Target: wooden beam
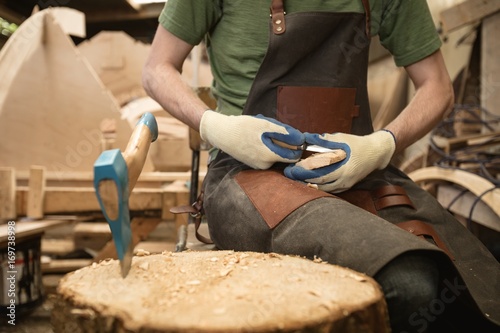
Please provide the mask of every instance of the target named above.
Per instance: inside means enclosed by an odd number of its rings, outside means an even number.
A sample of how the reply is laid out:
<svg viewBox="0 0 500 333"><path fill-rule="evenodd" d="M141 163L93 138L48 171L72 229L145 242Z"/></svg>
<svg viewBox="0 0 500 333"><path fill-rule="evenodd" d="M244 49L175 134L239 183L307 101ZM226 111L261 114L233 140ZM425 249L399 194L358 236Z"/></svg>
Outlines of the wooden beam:
<svg viewBox="0 0 500 333"><path fill-rule="evenodd" d="M496 0L467 0L443 11L440 14L440 20L444 33L448 33L451 31L472 23L478 22L484 18L500 10L500 1Z"/></svg>
<svg viewBox="0 0 500 333"><path fill-rule="evenodd" d="M44 214L45 183L45 174L44 176L45 168L42 166L32 166L30 170L29 184L29 188L27 200L26 217L34 219L39 219L43 218Z"/></svg>
<svg viewBox="0 0 500 333"><path fill-rule="evenodd" d="M93 172L70 172L70 171L62 173L55 171L47 171L45 174L46 183L47 187L54 186L63 187L93 187ZM158 188L164 183L170 183L178 180L187 181L191 180L191 173L187 171L185 172L143 172L139 177L136 188L142 187L147 188L153 187ZM18 186L26 186L29 179L29 172L24 170L16 170L16 178ZM201 181L204 178L206 171L200 171L199 176Z"/></svg>
<svg viewBox="0 0 500 333"><path fill-rule="evenodd" d="M97 200L94 188L74 188L54 187L46 189L43 210L46 214L64 213L75 212L91 212L102 211ZM135 189L132 193L129 199L129 207L131 211L158 210L162 209L162 191L157 189ZM26 214L28 204L27 201L28 193L25 188L18 188L17 192L18 208L17 214L20 216Z"/></svg>
<svg viewBox="0 0 500 333"><path fill-rule="evenodd" d="M15 169L13 168L4 167L0 169L0 220L12 220L16 218L16 186Z"/></svg>

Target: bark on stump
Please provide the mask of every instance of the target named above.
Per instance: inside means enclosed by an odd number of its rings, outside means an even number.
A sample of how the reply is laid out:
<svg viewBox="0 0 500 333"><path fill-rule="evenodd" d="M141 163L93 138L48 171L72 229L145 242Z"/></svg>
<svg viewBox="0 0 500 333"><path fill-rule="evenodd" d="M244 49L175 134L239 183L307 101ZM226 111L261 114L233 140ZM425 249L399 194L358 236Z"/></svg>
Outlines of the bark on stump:
<svg viewBox="0 0 500 333"><path fill-rule="evenodd" d="M299 257L249 252L217 251L189 252L167 253L152 255L134 256L130 273L124 280L121 276L118 260L106 260L68 274L60 282L55 306L51 316L55 333L104 332L198 332L365 332L384 333L390 331L385 300L378 284L368 276L354 271L317 260L313 261Z"/></svg>

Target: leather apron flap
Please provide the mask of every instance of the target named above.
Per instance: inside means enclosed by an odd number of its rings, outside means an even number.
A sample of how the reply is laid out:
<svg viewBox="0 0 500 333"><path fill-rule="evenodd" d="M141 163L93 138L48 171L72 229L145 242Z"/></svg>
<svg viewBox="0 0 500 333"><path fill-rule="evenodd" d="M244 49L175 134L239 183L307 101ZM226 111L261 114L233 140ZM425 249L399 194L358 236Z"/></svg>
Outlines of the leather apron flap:
<svg viewBox="0 0 500 333"><path fill-rule="evenodd" d="M351 130L353 118L359 116L359 106L355 105L356 92L356 88L320 87L292 86L279 86L277 90L277 120L287 124L297 129L302 132L319 133L332 133L336 132L351 133Z"/></svg>
<svg viewBox="0 0 500 333"><path fill-rule="evenodd" d="M271 230L274 228L285 218L291 213L306 203L315 199L323 197L335 197L334 195L309 187L302 183L284 177L280 171L276 170L247 170L239 172L234 179L246 194Z"/></svg>

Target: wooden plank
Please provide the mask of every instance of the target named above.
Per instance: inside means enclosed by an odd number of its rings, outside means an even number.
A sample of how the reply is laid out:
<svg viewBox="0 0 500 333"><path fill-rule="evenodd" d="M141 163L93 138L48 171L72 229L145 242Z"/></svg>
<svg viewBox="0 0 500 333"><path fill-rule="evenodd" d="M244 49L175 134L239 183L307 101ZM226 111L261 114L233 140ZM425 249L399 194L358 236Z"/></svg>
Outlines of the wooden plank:
<svg viewBox="0 0 500 333"><path fill-rule="evenodd" d="M53 255L64 255L69 253L75 250L74 242L70 239L65 239L47 238L45 234L41 241L41 250L42 254Z"/></svg>
<svg viewBox="0 0 500 333"><path fill-rule="evenodd" d="M42 233L46 230L60 226L65 224L69 222L64 220L43 220L41 221L19 222L15 222L16 238L16 242L20 242L24 238L28 238L31 236ZM0 225L0 246L5 246L8 240L8 233L9 229L7 224L2 224L4 225Z"/></svg>
<svg viewBox="0 0 500 333"><path fill-rule="evenodd" d="M440 13L440 20L444 33L448 33L451 31L466 25L477 22L486 17L500 10L500 1L496 0L467 0L445 10Z"/></svg>
<svg viewBox="0 0 500 333"><path fill-rule="evenodd" d="M93 187L93 172L89 171L77 171L61 173L50 171L45 171L46 184L47 186L68 187ZM136 188L141 187L147 188L152 187L160 187L166 183L170 183L178 180L187 181L191 179L191 174L188 170L181 172L142 172L137 183ZM16 170L16 178L18 186L26 186L29 179L29 171L25 170ZM206 169L199 172L200 181L206 176Z"/></svg>
<svg viewBox="0 0 500 333"><path fill-rule="evenodd" d="M463 135L448 139L444 139L445 146L444 148L448 154L454 150L463 148L468 146L481 145L485 145L498 142L500 139L500 132L494 132L496 133L477 134Z"/></svg>
<svg viewBox="0 0 500 333"><path fill-rule="evenodd" d="M45 168L42 166L32 166L30 169L29 187L27 200L26 217L34 219L39 219L43 218L44 214L45 183L45 174L44 176Z"/></svg>
<svg viewBox="0 0 500 333"><path fill-rule="evenodd" d="M500 30L500 12L483 20L482 28L481 59L481 106L498 117L500 117L500 59L500 40L498 33ZM500 131L500 123L491 124L495 131ZM483 120L491 120L491 118L483 115ZM496 0L497 5L500 7L500 1ZM483 127L484 131L488 131L488 130Z"/></svg>
<svg viewBox="0 0 500 333"><path fill-rule="evenodd" d="M16 218L16 187L15 168L5 168L0 168L0 220L12 220Z"/></svg>
<svg viewBox="0 0 500 333"><path fill-rule="evenodd" d="M101 209L97 200L94 188L57 188L46 188L44 204L43 209L46 214L77 212L100 212ZM129 206L130 210L142 211L147 210L158 210L162 209L162 191L157 189L135 189L132 193L129 199ZM18 216L22 216L26 214L27 206L27 189L22 187L17 189L17 212Z"/></svg>

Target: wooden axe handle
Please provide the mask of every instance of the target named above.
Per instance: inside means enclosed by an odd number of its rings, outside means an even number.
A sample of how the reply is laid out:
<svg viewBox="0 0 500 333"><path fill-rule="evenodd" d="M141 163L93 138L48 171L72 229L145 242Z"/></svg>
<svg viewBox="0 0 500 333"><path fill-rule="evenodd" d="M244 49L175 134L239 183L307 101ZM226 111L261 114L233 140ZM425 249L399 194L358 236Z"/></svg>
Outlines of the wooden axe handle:
<svg viewBox="0 0 500 333"><path fill-rule="evenodd" d="M149 113L145 113L138 122L131 136L125 151L123 152L123 156L126 162L128 171L128 181L129 193L131 193L137 181L145 163L151 142L154 142L158 136L158 130L156 121L153 115Z"/></svg>

